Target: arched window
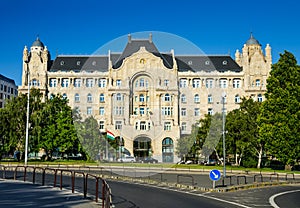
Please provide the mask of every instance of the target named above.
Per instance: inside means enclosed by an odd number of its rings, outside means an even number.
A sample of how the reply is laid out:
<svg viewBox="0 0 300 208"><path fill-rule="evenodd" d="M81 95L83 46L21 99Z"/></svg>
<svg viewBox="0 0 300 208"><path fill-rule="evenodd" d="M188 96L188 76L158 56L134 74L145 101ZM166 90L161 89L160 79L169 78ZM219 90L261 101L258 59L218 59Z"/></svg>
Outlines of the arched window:
<svg viewBox="0 0 300 208"><path fill-rule="evenodd" d="M163 162L173 162L174 158L174 149L173 140L170 138L169 137L165 138L162 142L162 152Z"/></svg>
<svg viewBox="0 0 300 208"><path fill-rule="evenodd" d="M116 99L117 101L121 101L122 99L122 94L121 93L117 93L116 95Z"/></svg>
<svg viewBox="0 0 300 208"><path fill-rule="evenodd" d="M90 92L87 96L87 102L92 102L92 96Z"/></svg>
<svg viewBox="0 0 300 208"><path fill-rule="evenodd" d="M39 82L35 79L33 79L32 82L32 86L39 86Z"/></svg>
<svg viewBox="0 0 300 208"><path fill-rule="evenodd" d="M164 101L168 102L171 101L171 97L170 94L166 93L168 94L165 94L164 99Z"/></svg>
<svg viewBox="0 0 300 208"><path fill-rule="evenodd" d="M62 99L67 99L67 94L65 93L63 93L62 97L64 98Z"/></svg>
<svg viewBox="0 0 300 208"><path fill-rule="evenodd" d="M76 93L74 97L75 102L80 102L80 97L78 93Z"/></svg>
<svg viewBox="0 0 300 208"><path fill-rule="evenodd" d="M101 93L99 98L100 102L105 102L105 98L103 93Z"/></svg>
<svg viewBox="0 0 300 208"><path fill-rule="evenodd" d="M255 83L256 87L260 87L261 84L260 79L256 79Z"/></svg>
<svg viewBox="0 0 300 208"><path fill-rule="evenodd" d="M261 94L258 94L257 99L258 102L262 102L263 100L263 98Z"/></svg>
<svg viewBox="0 0 300 208"><path fill-rule="evenodd" d="M200 98L198 94L195 94L194 97L194 102L196 103L200 103Z"/></svg>

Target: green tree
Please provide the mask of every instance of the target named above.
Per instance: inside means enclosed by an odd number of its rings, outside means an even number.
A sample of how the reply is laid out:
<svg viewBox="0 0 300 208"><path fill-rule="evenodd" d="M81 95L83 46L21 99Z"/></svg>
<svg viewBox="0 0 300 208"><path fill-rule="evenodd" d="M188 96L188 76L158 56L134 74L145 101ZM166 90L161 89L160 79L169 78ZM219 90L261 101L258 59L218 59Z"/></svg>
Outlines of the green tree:
<svg viewBox="0 0 300 208"><path fill-rule="evenodd" d="M218 161L222 163L224 162L221 160L219 155L223 155L222 147L222 143L220 143L222 140L222 114L218 113L213 114L215 115L206 115L205 118L200 120L200 132L202 132L202 136L200 137L205 138L204 143L202 149L202 155L204 155L206 159L207 161L211 155L214 154L216 155Z"/></svg>
<svg viewBox="0 0 300 208"><path fill-rule="evenodd" d="M197 128L194 126L193 125L191 134L186 136L181 137L177 140L176 153L178 156L179 157L183 159L183 160L191 154L193 153L192 149L194 144L196 140L197 134Z"/></svg>
<svg viewBox="0 0 300 208"><path fill-rule="evenodd" d="M260 110L260 102L255 102L252 98L248 99L243 98L240 104L240 108L229 112L226 118L226 131L227 129L226 138L226 149L227 153L235 154L235 161L236 165L240 165L243 158L258 158L257 163L257 168L261 168L261 164L264 147L264 140L259 137L258 130L259 130L257 120Z"/></svg>
<svg viewBox="0 0 300 208"><path fill-rule="evenodd" d="M104 151L105 147L105 141L104 136L100 133L98 124L96 119L92 117L89 117L82 121L80 119L76 119L75 121L75 125L80 144L88 160L96 160L98 159L98 155L99 153Z"/></svg>
<svg viewBox="0 0 300 208"><path fill-rule="evenodd" d="M25 146L26 127L27 117L27 95L23 94L21 96L15 97L10 100L8 99L4 109L1 110L2 112L0 116L1 122L1 133L3 141L5 141L5 151L13 152L15 150L22 152L24 152ZM31 89L30 92L29 125L29 130L30 140L31 144L29 145L33 150L35 141L32 141L39 138L41 132L40 121L40 110L44 107L41 101L42 95L39 90L35 89Z"/></svg>
<svg viewBox="0 0 300 208"><path fill-rule="evenodd" d="M270 75L267 81L267 91L266 95L267 100L263 103L259 119L260 132L260 137L265 140L268 151L280 161L287 165L293 165L300 157L300 132L299 134L300 125L300 69L294 56L289 52L285 51L284 54L280 54L280 58L277 63L273 65Z"/></svg>
<svg viewBox="0 0 300 208"><path fill-rule="evenodd" d="M1 159L3 154L7 154L11 149L11 144L9 140L9 135L7 131L7 127L10 125L9 120L9 113L8 113L6 108L2 108L1 110L0 108L0 159Z"/></svg>
<svg viewBox="0 0 300 208"><path fill-rule="evenodd" d="M66 153L77 152L78 150L78 139L76 133L75 127L73 123L72 112L71 108L68 105L68 100L63 98L61 95L53 95L51 99L46 100L45 107L43 108L42 117L43 126L41 136L37 145L37 147L45 150L47 158L51 159L53 152L57 151Z"/></svg>

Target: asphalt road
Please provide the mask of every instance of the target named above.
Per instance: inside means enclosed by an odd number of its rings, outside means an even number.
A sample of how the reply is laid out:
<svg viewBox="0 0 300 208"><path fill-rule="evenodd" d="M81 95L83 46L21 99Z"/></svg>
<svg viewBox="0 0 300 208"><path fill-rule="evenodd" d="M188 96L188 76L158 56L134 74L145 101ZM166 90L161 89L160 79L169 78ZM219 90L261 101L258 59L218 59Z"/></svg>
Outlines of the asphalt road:
<svg viewBox="0 0 300 208"><path fill-rule="evenodd" d="M221 201L218 199L208 198L204 196L200 193L186 194L188 193L172 190L157 188L146 185L132 184L121 182L112 181L108 181L113 193L113 203L116 208L154 208L152 207L159 208L182 207L191 208L199 208L199 204L203 208L222 208L226 207L229 208L233 208L240 207L237 202L236 205L227 202L223 200Z"/></svg>
<svg viewBox="0 0 300 208"><path fill-rule="evenodd" d="M147 185L124 183L126 182L108 180L113 196L113 203L116 208L132 208L139 207L144 208L153 207L157 208L164 207L184 207L191 208L200 206L213 208L220 207L229 207L227 208L239 207L250 208L248 207L262 208L275 207L300 208L300 185L292 185L269 187L234 192L220 193L213 192L209 193L199 192L187 190L177 190L166 187L158 188ZM203 185L205 180L208 184L206 185L211 185L211 181L208 179L208 175L199 175L194 177L198 185ZM168 180L176 180L175 174L165 174L157 176L163 176L163 181ZM88 184L90 196L93 196L94 192L93 188L96 181L90 180ZM53 185L53 179L50 175L46 175L46 185ZM63 180L66 184L62 187L70 188L70 179L67 175ZM75 188L80 191L82 184L79 177L76 181ZM12 173L8 172L7 177L12 179ZM187 184L190 184L189 178L187 178ZM150 176L156 178L162 178L155 176ZM37 175L36 180L40 179ZM19 179L22 180L21 174ZM28 178L32 178L29 175Z"/></svg>
<svg viewBox="0 0 300 208"><path fill-rule="evenodd" d="M292 185L268 187L239 191L235 192L217 193L213 192L209 193L172 190L168 188L164 189L153 187L147 185L131 184L122 182L108 181L109 184L112 189L113 199L113 203L116 208L154 208L184 207L191 208L195 207L212 208L224 207L229 208L237 207L250 208L270 208L274 207L287 208L300 208L300 185ZM270 199L273 195L275 204L270 204ZM275 195L279 193L279 197Z"/></svg>

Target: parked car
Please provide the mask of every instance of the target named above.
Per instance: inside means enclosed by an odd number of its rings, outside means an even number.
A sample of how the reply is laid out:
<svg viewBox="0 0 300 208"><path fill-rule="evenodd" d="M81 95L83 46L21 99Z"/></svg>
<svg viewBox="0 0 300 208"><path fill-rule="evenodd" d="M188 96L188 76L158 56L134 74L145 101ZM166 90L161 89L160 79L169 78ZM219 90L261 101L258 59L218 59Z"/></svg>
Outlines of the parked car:
<svg viewBox="0 0 300 208"><path fill-rule="evenodd" d="M131 156L127 156L127 155L123 157L117 159L118 162L136 162L136 161L135 157Z"/></svg>
<svg viewBox="0 0 300 208"><path fill-rule="evenodd" d="M216 160L210 159L208 161L204 162L204 165L209 166L213 166L217 164Z"/></svg>
<svg viewBox="0 0 300 208"><path fill-rule="evenodd" d="M146 158L141 158L140 157L139 162L144 163L158 163L158 160L151 157L144 157Z"/></svg>

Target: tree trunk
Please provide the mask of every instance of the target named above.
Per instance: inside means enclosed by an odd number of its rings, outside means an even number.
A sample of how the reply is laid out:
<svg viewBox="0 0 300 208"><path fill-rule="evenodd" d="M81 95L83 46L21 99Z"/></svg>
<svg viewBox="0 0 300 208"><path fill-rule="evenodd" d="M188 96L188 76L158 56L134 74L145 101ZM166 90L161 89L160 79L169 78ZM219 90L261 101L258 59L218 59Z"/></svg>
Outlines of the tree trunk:
<svg viewBox="0 0 300 208"><path fill-rule="evenodd" d="M241 164L243 154L241 152L240 157L238 162L238 166L242 165Z"/></svg>
<svg viewBox="0 0 300 208"><path fill-rule="evenodd" d="M220 158L218 154L216 149L214 148L215 153L216 151L217 160L223 165L224 165L222 160ZM223 156L223 158L224 158L224 157Z"/></svg>
<svg viewBox="0 0 300 208"><path fill-rule="evenodd" d="M261 146L258 154L258 161L257 168L260 169L261 168L262 156L263 152L263 148Z"/></svg>
<svg viewBox="0 0 300 208"><path fill-rule="evenodd" d="M239 163L238 162L238 154L236 152L235 157L235 164L237 167Z"/></svg>

